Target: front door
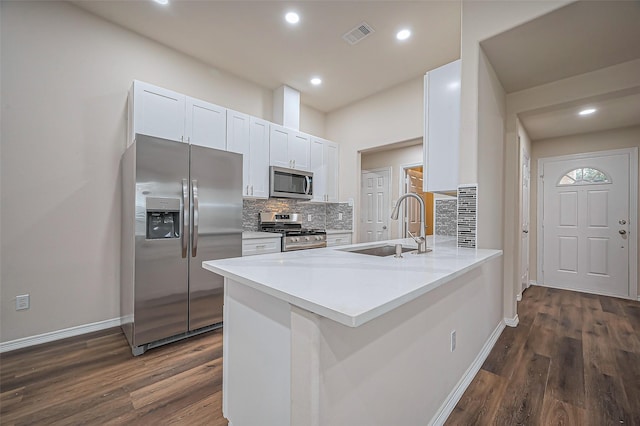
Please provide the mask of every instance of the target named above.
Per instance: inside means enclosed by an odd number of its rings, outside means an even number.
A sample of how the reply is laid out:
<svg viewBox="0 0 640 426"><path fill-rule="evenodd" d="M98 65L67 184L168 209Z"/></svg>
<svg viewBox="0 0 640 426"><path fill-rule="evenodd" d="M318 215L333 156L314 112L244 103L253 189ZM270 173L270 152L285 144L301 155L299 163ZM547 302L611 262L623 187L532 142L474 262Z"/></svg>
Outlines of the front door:
<svg viewBox="0 0 640 426"><path fill-rule="evenodd" d="M359 242L367 242L387 240L389 239L390 203L390 173L389 169L381 169L370 171L362 171L361 180L361 206L360 235Z"/></svg>
<svg viewBox="0 0 640 426"><path fill-rule="evenodd" d="M571 159L546 160L542 163L543 213L543 256L542 273L544 285L613 296L630 297L629 276L630 167L630 153L594 154Z"/></svg>
<svg viewBox="0 0 640 426"><path fill-rule="evenodd" d="M521 194L522 198L521 203L522 208L521 215L521 260L520 265L521 287L521 292L527 288L529 281L529 230L530 208L530 204L529 200L530 196L530 159L527 152L523 150L522 179L522 187Z"/></svg>

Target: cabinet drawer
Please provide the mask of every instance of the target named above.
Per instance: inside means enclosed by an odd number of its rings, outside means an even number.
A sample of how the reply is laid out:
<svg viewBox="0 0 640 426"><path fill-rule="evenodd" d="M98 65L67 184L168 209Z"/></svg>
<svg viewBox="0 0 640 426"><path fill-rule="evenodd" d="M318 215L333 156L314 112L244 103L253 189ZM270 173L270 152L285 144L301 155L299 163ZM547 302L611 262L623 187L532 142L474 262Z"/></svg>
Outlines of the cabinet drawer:
<svg viewBox="0 0 640 426"><path fill-rule="evenodd" d="M247 256L263 254L270 253L276 253L281 251L281 238L266 238L243 240L242 245L242 256Z"/></svg>
<svg viewBox="0 0 640 426"><path fill-rule="evenodd" d="M327 246L329 247L334 246L347 245L352 243L352 237L351 233L346 233L342 234L335 234L327 235Z"/></svg>

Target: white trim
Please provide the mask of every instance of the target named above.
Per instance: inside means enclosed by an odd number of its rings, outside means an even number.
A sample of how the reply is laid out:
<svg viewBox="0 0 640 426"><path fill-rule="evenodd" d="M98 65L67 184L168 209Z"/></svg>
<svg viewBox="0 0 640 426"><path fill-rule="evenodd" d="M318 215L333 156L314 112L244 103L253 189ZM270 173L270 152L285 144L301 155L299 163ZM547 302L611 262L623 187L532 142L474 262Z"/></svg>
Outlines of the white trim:
<svg viewBox="0 0 640 426"><path fill-rule="evenodd" d="M528 288L533 285L534 286L540 285L535 281L534 280L530 280L527 287Z"/></svg>
<svg viewBox="0 0 640 426"><path fill-rule="evenodd" d="M543 249L544 241L542 228L544 221L543 215L544 193L544 186L542 180L544 165L549 162L562 161L589 158L606 155L629 154L629 235L637 235L638 213L637 209L638 203L638 147L584 153L550 157L538 158L537 195L537 276L544 283L543 264L544 257ZM628 274L629 298L634 300L636 299L640 300L640 296L638 293L638 266L636 261L638 254L637 242L637 238L629 238L629 269Z"/></svg>
<svg viewBox="0 0 640 426"><path fill-rule="evenodd" d="M505 327L505 323L500 321L472 363L447 397L436 413L429 423L429 425L435 425L439 426L444 424L449 416L452 412L466 390L478 372L494 346L501 333Z"/></svg>
<svg viewBox="0 0 640 426"><path fill-rule="evenodd" d="M58 340L115 327L121 326L122 322L122 317L110 319L73 327L28 337L0 343L0 353L11 351Z"/></svg>
<svg viewBox="0 0 640 426"><path fill-rule="evenodd" d="M518 294L516 298L517 302L520 302L522 299L522 292Z"/></svg>
<svg viewBox="0 0 640 426"><path fill-rule="evenodd" d="M519 318L517 314L512 318L504 318L504 321L507 326L512 327L517 327L517 326L519 323Z"/></svg>

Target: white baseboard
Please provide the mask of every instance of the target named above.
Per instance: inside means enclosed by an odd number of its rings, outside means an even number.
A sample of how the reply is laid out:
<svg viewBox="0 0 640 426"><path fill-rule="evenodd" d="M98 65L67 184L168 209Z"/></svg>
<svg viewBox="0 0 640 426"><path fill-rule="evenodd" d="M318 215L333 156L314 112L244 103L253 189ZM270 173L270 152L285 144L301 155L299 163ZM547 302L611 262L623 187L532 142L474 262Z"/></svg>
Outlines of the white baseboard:
<svg viewBox="0 0 640 426"><path fill-rule="evenodd" d="M512 318L504 318L504 321L506 325L512 327L516 327L519 323L519 318L517 314Z"/></svg>
<svg viewBox="0 0 640 426"><path fill-rule="evenodd" d="M535 281L534 280L530 280L528 284L528 287L533 286L531 285L537 286L541 284L539 284Z"/></svg>
<svg viewBox="0 0 640 426"><path fill-rule="evenodd" d="M92 323L55 331L28 337L0 343L0 353L1 353L58 340L79 335L106 329L119 326L121 325L122 321L120 317Z"/></svg>
<svg viewBox="0 0 640 426"><path fill-rule="evenodd" d="M448 396L437 412L429 423L429 425L439 426L443 425L480 369L482 365L488 356L504 328L505 324L502 320L494 330L485 343L481 350L465 373Z"/></svg>

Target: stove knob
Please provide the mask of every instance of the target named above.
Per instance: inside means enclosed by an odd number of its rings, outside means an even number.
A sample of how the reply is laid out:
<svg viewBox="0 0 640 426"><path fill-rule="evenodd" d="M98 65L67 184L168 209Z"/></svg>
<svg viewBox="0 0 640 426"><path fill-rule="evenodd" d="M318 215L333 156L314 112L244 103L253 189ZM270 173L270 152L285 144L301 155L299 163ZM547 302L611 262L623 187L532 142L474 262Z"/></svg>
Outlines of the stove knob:
<svg viewBox="0 0 640 426"><path fill-rule="evenodd" d="M299 240L299 238L297 237L295 237L291 239L295 242L298 242Z"/></svg>
<svg viewBox="0 0 640 426"><path fill-rule="evenodd" d="M320 241L322 238L320 236L316 236L315 239L316 241Z"/></svg>
<svg viewBox="0 0 640 426"><path fill-rule="evenodd" d="M310 241L310 237L305 237L305 241Z"/></svg>

